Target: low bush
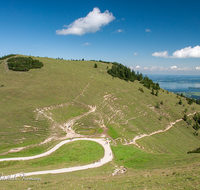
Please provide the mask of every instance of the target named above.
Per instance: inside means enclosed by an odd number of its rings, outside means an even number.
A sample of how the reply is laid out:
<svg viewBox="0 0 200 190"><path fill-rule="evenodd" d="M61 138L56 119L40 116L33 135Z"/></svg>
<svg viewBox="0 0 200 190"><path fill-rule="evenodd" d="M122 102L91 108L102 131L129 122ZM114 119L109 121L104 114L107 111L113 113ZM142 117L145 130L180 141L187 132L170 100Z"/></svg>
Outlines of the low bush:
<svg viewBox="0 0 200 190"><path fill-rule="evenodd" d="M35 60L30 57L13 57L15 58L11 58L7 60L8 64L8 68L11 70L16 71L29 71L31 69L35 69L40 68L44 66L43 63L38 60Z"/></svg>

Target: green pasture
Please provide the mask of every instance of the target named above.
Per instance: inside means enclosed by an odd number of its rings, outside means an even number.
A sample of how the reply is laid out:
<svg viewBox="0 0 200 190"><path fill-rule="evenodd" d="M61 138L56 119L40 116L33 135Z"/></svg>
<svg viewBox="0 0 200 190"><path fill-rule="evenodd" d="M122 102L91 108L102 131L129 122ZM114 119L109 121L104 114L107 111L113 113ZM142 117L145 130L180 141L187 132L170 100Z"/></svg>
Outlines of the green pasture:
<svg viewBox="0 0 200 190"><path fill-rule="evenodd" d="M24 161L8 161L0 162L0 173L4 173L4 175L8 175L14 173L37 171L66 168L69 167L84 165L92 163L100 159L104 156L104 151L102 146L95 142L91 141L75 141L64 145L54 152L48 156L42 157L37 159Z"/></svg>
<svg viewBox="0 0 200 190"><path fill-rule="evenodd" d="M35 189L47 189L51 188L56 189L64 189L66 188L71 189L141 189L198 189L199 185L200 172L199 165L199 154L178 155L172 154L152 154L133 146L126 146L119 144L116 146L112 146L114 157L113 161L101 167L87 170L53 175L52 174L33 176L29 176L29 178L40 178L39 181L24 180L12 181L0 181L2 189L12 188L17 189L26 189L30 188ZM127 173L112 176L112 173L121 165L127 167ZM40 161L37 163L33 162L26 162L26 164L29 168L41 166L44 162ZM17 164L7 163L9 171L14 169L15 172ZM6 167L2 167L3 171L7 172ZM62 155L59 161L59 166L62 161ZM49 160L53 167L55 165L51 163L52 159ZM45 163L42 168L46 168ZM53 163L57 163L54 159ZM70 146L76 142L73 142ZM73 158L75 161L77 158Z"/></svg>
<svg viewBox="0 0 200 190"><path fill-rule="evenodd" d="M145 133L148 134L157 130L164 129L172 122L183 117L184 111L187 107L188 111L187 114L192 113L199 110L199 105L193 104L189 105L186 100L182 97L183 105L178 105L179 98L175 95L164 90L159 90L158 96L152 95L150 90L142 86L138 81L132 82L127 82L118 78L114 78L107 74L107 66L111 68L111 64L107 64L98 62L98 68L94 68L94 61L73 61L63 60L41 57L37 57L38 60L44 63L44 67L40 69L34 69L27 72L17 72L8 70L5 59L0 66L0 79L2 86L0 89L0 96L1 100L0 109L0 114L4 116L0 120L1 147L0 152L5 152L12 148L34 144L43 141L52 134L59 136L64 132L58 127L54 127L61 125L69 120L82 115L90 110L88 106L96 106L95 112L83 116L78 119L74 125L74 130L78 133L87 135L98 134L102 126L115 125L114 129L118 133L120 137L129 141L136 135ZM52 105L53 109L49 109L43 112L55 121L48 120L43 114L38 115L37 109L50 108ZM25 125L33 127L28 131L25 130ZM144 94L137 89L143 88ZM155 108L158 103L160 108ZM163 100L163 105L159 104Z"/></svg>

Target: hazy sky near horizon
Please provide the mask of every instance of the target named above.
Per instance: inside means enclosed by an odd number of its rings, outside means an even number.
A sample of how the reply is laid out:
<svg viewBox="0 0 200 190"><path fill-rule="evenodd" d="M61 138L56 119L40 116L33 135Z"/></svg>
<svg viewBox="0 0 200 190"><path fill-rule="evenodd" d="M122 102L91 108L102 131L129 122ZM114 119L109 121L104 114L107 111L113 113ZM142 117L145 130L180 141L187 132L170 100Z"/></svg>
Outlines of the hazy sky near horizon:
<svg viewBox="0 0 200 190"><path fill-rule="evenodd" d="M136 1L132 0L95 1L87 0L82 1L54 0L8 0L1 1L0 10L0 24L1 28L0 33L1 39L0 56L6 55L12 53L55 58L74 59L96 60L115 61L127 66L144 74L185 74L200 75L200 15L199 10L200 4L200 0L177 0L173 1L147 0Z"/></svg>

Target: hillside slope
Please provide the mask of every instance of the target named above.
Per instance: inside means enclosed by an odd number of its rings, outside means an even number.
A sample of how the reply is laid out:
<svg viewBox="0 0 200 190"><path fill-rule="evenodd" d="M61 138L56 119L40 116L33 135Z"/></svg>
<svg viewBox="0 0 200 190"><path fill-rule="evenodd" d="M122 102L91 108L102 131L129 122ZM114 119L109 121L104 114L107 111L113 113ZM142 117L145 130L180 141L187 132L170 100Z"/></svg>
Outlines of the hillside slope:
<svg viewBox="0 0 200 190"><path fill-rule="evenodd" d="M107 66L111 68L111 64L97 62L98 68L94 68L95 61L70 61L36 57L34 58L44 63L44 67L40 69L31 70L27 72L17 72L8 70L5 60L0 66L0 79L1 83L0 92L0 97L1 101L0 108L0 113L3 117L0 118L0 132L1 136L0 149L0 153L5 152L14 147L19 147L39 143L48 138L57 139L61 137L64 138L69 127L79 134L84 135L109 136L122 143L131 142L135 136L143 134L149 134L157 131L166 129L170 123L182 118L186 109L186 114L191 114L200 110L198 104L189 105L186 100L182 97L183 105L178 105L179 97L162 89L159 92L158 96L152 95L150 90L144 87L139 81L131 82L127 82L118 78L114 78L107 74ZM200 136L193 136L194 129L185 122L181 121L174 125L175 129L171 129L162 134L158 134L138 140L137 143L146 150L161 153L172 153L176 152L176 147L172 150L171 146L181 144L182 146L177 146L177 152L185 153L188 151L199 147ZM143 88L143 93L137 89ZM172 144L167 139L173 139ZM159 103L163 101L163 105ZM159 104L159 108L155 107Z"/></svg>

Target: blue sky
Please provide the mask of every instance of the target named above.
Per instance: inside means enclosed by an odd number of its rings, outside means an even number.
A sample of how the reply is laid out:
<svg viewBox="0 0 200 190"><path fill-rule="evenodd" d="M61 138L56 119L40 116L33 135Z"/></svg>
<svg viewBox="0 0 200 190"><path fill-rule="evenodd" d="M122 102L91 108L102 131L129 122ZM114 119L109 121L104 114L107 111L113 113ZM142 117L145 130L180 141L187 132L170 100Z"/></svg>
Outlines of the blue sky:
<svg viewBox="0 0 200 190"><path fill-rule="evenodd" d="M0 24L1 28L0 33L1 41L0 52L0 56L12 53L37 56L70 59L82 59L89 60L93 59L97 60L114 61L121 63L145 74L185 74L200 75L200 12L199 14L200 1L196 0L156 1L158 0L125 1L118 0L108 1L92 1L44 0L5 0L1 1L0 12Z"/></svg>

